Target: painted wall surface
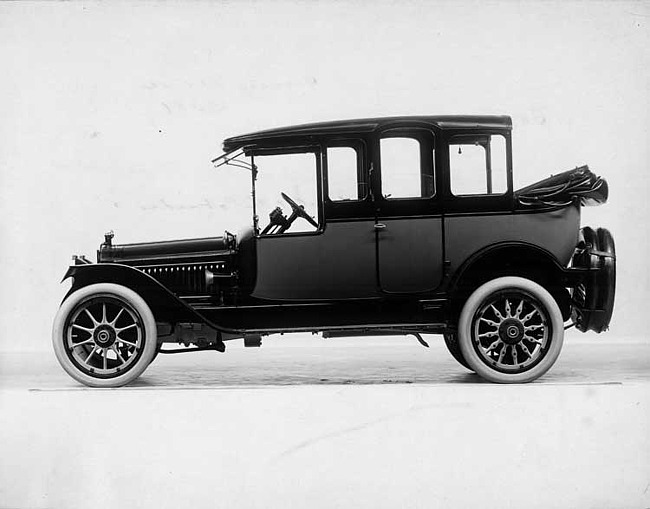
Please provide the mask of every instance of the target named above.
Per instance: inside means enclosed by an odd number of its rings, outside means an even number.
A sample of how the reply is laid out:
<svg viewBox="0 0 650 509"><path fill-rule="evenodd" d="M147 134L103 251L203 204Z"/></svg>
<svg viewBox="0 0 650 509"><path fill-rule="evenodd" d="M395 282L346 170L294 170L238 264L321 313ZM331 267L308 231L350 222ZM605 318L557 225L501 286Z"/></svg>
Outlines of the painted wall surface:
<svg viewBox="0 0 650 509"><path fill-rule="evenodd" d="M0 8L0 315L0 349L50 349L50 324L67 286L58 284L73 253L93 256L106 231L114 229L116 243L221 235L224 229L234 231L250 223L250 175L241 169L212 169L209 160L219 154L222 138L268 127L332 119L404 114L511 114L513 119L515 185L519 187L559 171L586 163L610 182L611 200L606 206L583 210L583 223L612 229L619 253L619 284L611 336L645 335L644 305L650 301L648 258L650 127L650 8L647 2L409 2L317 2L75 3L1 3ZM284 190L292 195L294 181Z"/></svg>

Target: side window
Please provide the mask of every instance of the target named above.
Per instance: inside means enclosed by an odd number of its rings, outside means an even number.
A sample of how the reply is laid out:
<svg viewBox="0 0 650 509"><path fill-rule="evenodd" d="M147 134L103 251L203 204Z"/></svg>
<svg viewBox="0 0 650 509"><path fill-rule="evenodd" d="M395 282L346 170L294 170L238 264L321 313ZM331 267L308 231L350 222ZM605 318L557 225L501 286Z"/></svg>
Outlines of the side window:
<svg viewBox="0 0 650 509"><path fill-rule="evenodd" d="M486 195L503 194L507 191L506 150L506 142L504 137L500 135L490 135L486 136L463 136L455 137L450 141L449 152L451 190L454 195Z"/></svg>
<svg viewBox="0 0 650 509"><path fill-rule="evenodd" d="M281 193L285 193L298 205L303 206L306 213L318 222L317 160L316 153L287 153L285 154L261 155L255 156L255 163L258 169L256 192L257 213L259 217L260 228L263 229L270 221L270 214L279 206L287 219L292 215L292 207L282 198ZM285 232L309 232L318 229L303 218L297 217Z"/></svg>
<svg viewBox="0 0 650 509"><path fill-rule="evenodd" d="M434 193L432 170L426 171L422 159L422 143L414 137L402 137L393 136L380 139L380 150L382 193L385 198L390 199L431 197Z"/></svg>
<svg viewBox="0 0 650 509"><path fill-rule="evenodd" d="M358 150L350 146L335 146L327 148L328 197L333 201L341 201L360 200L364 199L366 194L365 185L359 180L359 155Z"/></svg>

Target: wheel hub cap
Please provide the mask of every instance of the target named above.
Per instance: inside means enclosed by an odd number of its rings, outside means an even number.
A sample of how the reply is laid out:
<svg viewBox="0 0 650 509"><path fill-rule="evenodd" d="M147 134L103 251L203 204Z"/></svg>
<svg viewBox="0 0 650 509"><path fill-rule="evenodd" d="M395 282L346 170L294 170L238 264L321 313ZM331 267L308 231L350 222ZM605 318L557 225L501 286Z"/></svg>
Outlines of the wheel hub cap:
<svg viewBox="0 0 650 509"><path fill-rule="evenodd" d="M116 335L115 331L112 326L106 325L99 325L95 330L93 334L96 345L102 348L109 348L115 343L116 339Z"/></svg>
<svg viewBox="0 0 650 509"><path fill-rule="evenodd" d="M523 324L519 320L511 318L507 318L499 325L499 329L498 331L500 339L507 344L516 344L521 341L524 336L525 330Z"/></svg>

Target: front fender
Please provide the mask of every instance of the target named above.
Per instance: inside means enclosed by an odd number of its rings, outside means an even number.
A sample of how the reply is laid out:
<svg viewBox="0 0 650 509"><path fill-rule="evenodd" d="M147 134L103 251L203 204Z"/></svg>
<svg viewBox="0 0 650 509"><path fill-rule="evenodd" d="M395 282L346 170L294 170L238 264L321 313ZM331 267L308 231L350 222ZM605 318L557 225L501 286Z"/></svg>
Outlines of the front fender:
<svg viewBox="0 0 650 509"><path fill-rule="evenodd" d="M63 279L73 278L73 285L64 300L71 294L79 289L91 284L107 282L122 285L138 293L147 303L151 309L157 322L167 322L171 323L186 322L204 323L221 332L238 334L240 331L222 327L207 318L180 299L173 293L151 276L135 268L120 264L101 263L70 266Z"/></svg>

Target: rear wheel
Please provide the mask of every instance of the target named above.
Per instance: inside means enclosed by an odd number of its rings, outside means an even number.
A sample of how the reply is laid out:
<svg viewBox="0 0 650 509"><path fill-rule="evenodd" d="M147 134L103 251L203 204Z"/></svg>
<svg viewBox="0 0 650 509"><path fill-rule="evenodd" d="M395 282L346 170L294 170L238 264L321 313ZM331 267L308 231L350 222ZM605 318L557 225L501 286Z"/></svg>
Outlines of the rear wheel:
<svg viewBox="0 0 650 509"><path fill-rule="evenodd" d="M459 345L458 336L457 332L449 332L443 334L444 340L446 345L449 352L456 361L461 365L467 369L471 371L472 369L468 364L463 355Z"/></svg>
<svg viewBox="0 0 650 509"><path fill-rule="evenodd" d="M474 291L463 307L458 328L460 349L469 367L486 380L499 383L522 383L534 380L546 373L557 359L562 348L564 331L562 315L558 305L548 291L533 281L519 277L502 277L486 283Z"/></svg>
<svg viewBox="0 0 650 509"><path fill-rule="evenodd" d="M53 345L57 359L65 371L76 380L91 387L118 387L129 383L142 374L156 354L157 340L156 324L150 308L140 296L130 289L111 283L89 285L73 293L64 301L55 318L53 329Z"/></svg>

